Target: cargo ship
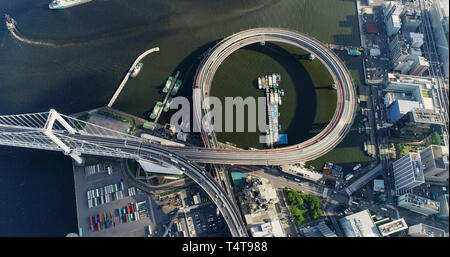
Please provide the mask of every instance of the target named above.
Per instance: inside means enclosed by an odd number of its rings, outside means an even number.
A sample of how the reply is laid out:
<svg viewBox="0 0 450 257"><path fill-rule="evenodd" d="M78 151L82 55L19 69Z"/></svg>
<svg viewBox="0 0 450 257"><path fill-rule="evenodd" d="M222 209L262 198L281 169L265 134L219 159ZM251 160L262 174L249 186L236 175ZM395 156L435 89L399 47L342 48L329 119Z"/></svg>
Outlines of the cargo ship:
<svg viewBox="0 0 450 257"><path fill-rule="evenodd" d="M165 86L162 91L164 92L162 93L167 93L170 88L171 84L172 84L172 80L175 79L171 76L170 75L166 82Z"/></svg>
<svg viewBox="0 0 450 257"><path fill-rule="evenodd" d="M154 107L154 108L150 116L150 119L155 119L157 117L161 110L163 105L162 102L158 101Z"/></svg>
<svg viewBox="0 0 450 257"><path fill-rule="evenodd" d="M14 19L9 16L10 15L5 14L6 25L7 29L12 33L15 28L16 24Z"/></svg>
<svg viewBox="0 0 450 257"><path fill-rule="evenodd" d="M173 98L171 97L169 97L163 110L164 112L168 112L168 111L170 107L171 102L172 104Z"/></svg>
<svg viewBox="0 0 450 257"><path fill-rule="evenodd" d="M92 0L54 0L50 3L49 4L49 9L63 9L72 7L90 2L94 1Z"/></svg>
<svg viewBox="0 0 450 257"><path fill-rule="evenodd" d="M132 78L136 77L139 73L143 65L143 63L139 62L135 67L132 72L131 75Z"/></svg>
<svg viewBox="0 0 450 257"><path fill-rule="evenodd" d="M173 89L171 93L172 96L175 96L176 95L178 91L181 86L182 82L182 80L177 80Z"/></svg>

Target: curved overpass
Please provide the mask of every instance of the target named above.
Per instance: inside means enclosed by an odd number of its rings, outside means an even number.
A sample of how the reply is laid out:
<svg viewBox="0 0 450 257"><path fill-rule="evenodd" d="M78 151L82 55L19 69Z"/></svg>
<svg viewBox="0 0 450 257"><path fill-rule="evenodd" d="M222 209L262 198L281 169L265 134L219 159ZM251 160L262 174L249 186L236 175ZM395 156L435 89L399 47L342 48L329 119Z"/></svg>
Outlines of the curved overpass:
<svg viewBox="0 0 450 257"><path fill-rule="evenodd" d="M206 98L209 94L214 75L221 63L233 52L245 46L264 41L276 42L289 44L306 50L320 60L330 73L337 88L337 108L331 121L319 134L308 140L292 146L266 150L251 150L203 149L181 149L173 148L172 150L180 153L192 160L209 163L277 165L312 160L324 155L338 145L349 131L352 125L356 112L356 92L351 76L345 65L335 53L317 40L305 35L291 30L276 28L258 28L242 31L224 39L208 52L207 56L203 59L197 71L193 87L195 89L200 89L201 94L194 90L193 98L194 104L198 107L208 103ZM215 144L217 140L211 124L206 122L201 129L202 138L207 147L217 147L211 144L211 140ZM198 125L201 121L207 111L202 108L194 108L194 118Z"/></svg>
<svg viewBox="0 0 450 257"><path fill-rule="evenodd" d="M85 141L86 143L93 144L110 149L114 149L118 152L125 152L137 159L146 160L158 160L180 169L195 182L202 187L211 198L219 209L223 216L230 230L232 236L237 237L244 237L248 236L245 223L244 223L240 214L231 201L222 187L209 175L205 171L205 170L193 162L181 156L142 140L138 138L115 138L76 134L71 136L80 141ZM145 191L148 185L141 183L136 179L128 177L128 179L133 180L136 185ZM96 151L90 152L87 148L82 154L99 155ZM114 154L109 155L114 157Z"/></svg>

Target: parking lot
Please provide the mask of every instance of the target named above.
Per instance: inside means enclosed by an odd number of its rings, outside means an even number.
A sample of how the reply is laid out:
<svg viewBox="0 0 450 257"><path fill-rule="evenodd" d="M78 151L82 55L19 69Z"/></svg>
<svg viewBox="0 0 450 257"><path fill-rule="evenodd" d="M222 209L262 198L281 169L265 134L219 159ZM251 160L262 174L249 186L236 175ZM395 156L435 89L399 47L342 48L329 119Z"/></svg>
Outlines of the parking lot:
<svg viewBox="0 0 450 257"><path fill-rule="evenodd" d="M204 205L200 207L194 209L187 213L186 212L186 217L191 220L197 237L230 237L231 235L227 226L221 214L217 215L217 209L215 205L211 201L211 204ZM188 228L191 229L192 227Z"/></svg>
<svg viewBox="0 0 450 257"><path fill-rule="evenodd" d="M117 209L122 208L132 203L144 202L145 208L149 210L148 197L137 189L128 191L129 187L125 182L121 180L120 170L121 166L119 162L106 162L106 166L111 166L111 172L104 171L93 173L85 171L90 169L80 166L76 166L74 170L75 193L76 195L78 224L82 232L82 236L93 237L99 236L103 237L114 236L134 236L138 237L147 236L148 232L147 227L151 222L148 216L143 215L141 219L134 218L131 222L126 222L120 221L119 215ZM103 201L89 208L88 201L88 191L95 190L113 184L121 184L123 182L124 188L119 191L123 194L123 199L118 199L110 198L109 202ZM100 227L100 232L97 227L92 232L90 220L90 216L97 216L102 213L103 221ZM137 193L130 197L129 192ZM103 196L107 193L104 189ZM100 199L96 194L95 198ZM90 163L86 166L92 166ZM101 166L103 169L103 162Z"/></svg>

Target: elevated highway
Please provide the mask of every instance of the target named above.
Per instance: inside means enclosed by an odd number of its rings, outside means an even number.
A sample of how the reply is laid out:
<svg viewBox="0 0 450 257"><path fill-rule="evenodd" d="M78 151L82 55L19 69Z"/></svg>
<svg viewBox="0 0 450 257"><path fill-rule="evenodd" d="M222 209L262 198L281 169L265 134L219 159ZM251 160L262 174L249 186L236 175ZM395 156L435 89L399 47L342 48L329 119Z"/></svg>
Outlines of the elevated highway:
<svg viewBox="0 0 450 257"><path fill-rule="evenodd" d="M212 124L203 121L203 117L207 116L208 108L194 108L194 118L197 124L202 124L201 132L203 140L206 146L214 149L185 148L181 149L172 148L171 150L182 154L191 160L208 163L229 164L276 165L291 163L296 163L315 159L330 151L341 142L352 126L356 111L356 91L350 74L345 65L335 53L320 42L308 36L294 31L277 28L257 28L243 31L235 34L224 39L211 49L201 62L196 74L193 87L193 104L198 107L209 106L207 97L209 94L214 75L221 63L231 54L242 47L252 44L263 42L275 42L289 44L306 50L319 59L329 72L332 77L337 89L337 107L333 117L327 127L314 137L306 141L292 146L266 150L232 150L215 148L217 144L217 139Z"/></svg>

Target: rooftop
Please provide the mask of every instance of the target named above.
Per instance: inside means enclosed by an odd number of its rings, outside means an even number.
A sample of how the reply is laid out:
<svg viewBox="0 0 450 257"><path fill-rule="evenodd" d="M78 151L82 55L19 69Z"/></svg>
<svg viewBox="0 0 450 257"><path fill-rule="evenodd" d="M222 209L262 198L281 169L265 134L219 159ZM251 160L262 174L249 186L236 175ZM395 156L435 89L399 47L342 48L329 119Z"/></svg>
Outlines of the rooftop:
<svg viewBox="0 0 450 257"><path fill-rule="evenodd" d="M279 220L276 220L262 224L257 225L251 228L250 229L251 233L253 237L286 237L286 235L282 227L281 221Z"/></svg>
<svg viewBox="0 0 450 257"><path fill-rule="evenodd" d="M439 206L440 206L439 202L434 201L430 199L418 196L413 194L407 193L403 196L405 197L405 201L414 205L425 208L431 209L435 211L439 211Z"/></svg>
<svg viewBox="0 0 450 257"><path fill-rule="evenodd" d="M398 232L403 230L408 229L408 227L404 219L402 217L401 219L395 220L393 221L379 226L378 228L381 233L382 236L387 236Z"/></svg>
<svg viewBox="0 0 450 257"><path fill-rule="evenodd" d="M441 114L429 109L414 108L411 111L415 122L423 123L440 124L444 124L444 122L443 118Z"/></svg>
<svg viewBox="0 0 450 257"><path fill-rule="evenodd" d="M348 237L379 237L381 236L376 225L375 225L369 212L367 209L362 211L345 217L340 219L341 224L345 234Z"/></svg>
<svg viewBox="0 0 450 257"><path fill-rule="evenodd" d="M421 223L420 223L413 226L409 227L409 235L413 236L428 237L445 237L446 235L445 231L441 229L434 227Z"/></svg>

